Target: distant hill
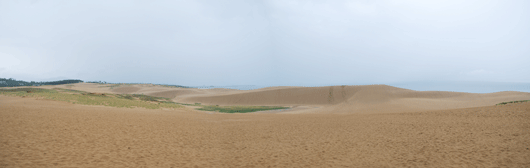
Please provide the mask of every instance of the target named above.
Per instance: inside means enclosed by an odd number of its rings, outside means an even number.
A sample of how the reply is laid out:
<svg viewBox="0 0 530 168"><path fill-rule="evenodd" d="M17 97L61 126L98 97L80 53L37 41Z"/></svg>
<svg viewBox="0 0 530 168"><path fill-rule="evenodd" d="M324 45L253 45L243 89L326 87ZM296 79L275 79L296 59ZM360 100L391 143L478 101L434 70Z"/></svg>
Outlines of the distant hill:
<svg viewBox="0 0 530 168"><path fill-rule="evenodd" d="M30 81L32 82L21 81L23 80L18 81L12 78L7 79L5 78L0 78L0 87L7 87L26 86L32 86L51 85L58 85L63 84L78 83L83 82L82 80L72 79L56 81L40 82Z"/></svg>
<svg viewBox="0 0 530 168"><path fill-rule="evenodd" d="M193 87L178 85L161 84L144 83L112 83L104 81L86 81L86 83L90 83L107 84L126 84L130 85L139 84L149 84L163 86L170 87L187 88L195 88L197 87Z"/></svg>

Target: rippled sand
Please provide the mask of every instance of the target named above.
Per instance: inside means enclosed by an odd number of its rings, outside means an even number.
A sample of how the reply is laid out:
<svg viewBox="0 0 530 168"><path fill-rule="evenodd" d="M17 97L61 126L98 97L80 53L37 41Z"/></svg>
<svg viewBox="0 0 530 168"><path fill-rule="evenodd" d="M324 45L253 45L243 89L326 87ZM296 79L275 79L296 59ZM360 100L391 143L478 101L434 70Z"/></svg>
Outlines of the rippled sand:
<svg viewBox="0 0 530 168"><path fill-rule="evenodd" d="M61 102L14 97L0 96L0 167L530 167L530 103L513 104L501 106L493 106L413 112L371 113L345 113L337 114L327 110L335 109L325 106L317 113L281 114L256 113L250 114L210 114L187 108L178 110L156 110L119 108L77 105Z"/></svg>

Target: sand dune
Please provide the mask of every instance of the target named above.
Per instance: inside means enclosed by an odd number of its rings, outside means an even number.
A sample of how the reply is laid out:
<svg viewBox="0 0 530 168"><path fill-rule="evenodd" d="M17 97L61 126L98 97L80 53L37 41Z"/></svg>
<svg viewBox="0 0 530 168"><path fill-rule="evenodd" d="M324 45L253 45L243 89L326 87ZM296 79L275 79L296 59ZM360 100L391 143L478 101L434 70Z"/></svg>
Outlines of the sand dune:
<svg viewBox="0 0 530 168"><path fill-rule="evenodd" d="M321 112L345 113L366 112L412 112L428 110L436 110L488 106L494 105L499 102L530 99L530 93L518 92L503 92L483 94L454 92L434 91L416 91L384 85L369 85L365 86L340 86L318 87L307 87L285 88L229 93L217 95L204 95L190 96L179 100L185 102L199 102L207 104L230 105L275 105L294 106L305 105L322 107Z"/></svg>
<svg viewBox="0 0 530 168"><path fill-rule="evenodd" d="M194 95L200 94L202 93L196 90L186 89L181 89L183 90L178 90L162 91L158 92L150 93L147 95L159 97L172 98L179 97L177 96Z"/></svg>
<svg viewBox="0 0 530 168"><path fill-rule="evenodd" d="M295 107L289 110L238 114L206 113L189 107L173 110L160 110L134 109L81 105L48 100L37 100L33 98L8 97L0 95L0 167L526 167L530 166L530 102L495 106L499 102L530 99L530 93L518 92L501 92L484 94L432 91L422 92L382 85L311 87L275 87L246 91L227 89L202 89L176 88L151 85L125 85L121 86L81 83L72 85L44 86L40 88L66 88L100 93L141 94L170 98L178 102L230 105L278 105Z"/></svg>
<svg viewBox="0 0 530 168"><path fill-rule="evenodd" d="M123 87L118 87L114 89L110 89L114 92L117 93L125 94L129 94L134 93L142 89L140 87L130 86L125 86Z"/></svg>
<svg viewBox="0 0 530 168"><path fill-rule="evenodd" d="M303 107L285 111L289 113L385 113L408 112L416 112L428 110L438 110L488 106L494 105L501 102L519 100L526 100L530 99L530 93L510 91L484 94L440 91L417 91L384 85L344 86L312 87L272 87L253 90L211 89L181 88L168 87L146 84L113 86L108 84L95 84L79 83L81 84L68 85L68 89L73 89L93 92L127 94L143 94L160 97L172 98L174 101L184 103L200 103L214 105L275 105L295 107ZM60 87L67 88L66 84L57 86L43 86L47 88Z"/></svg>
<svg viewBox="0 0 530 168"><path fill-rule="evenodd" d="M257 113L243 114L208 114L188 109L174 110L160 110L132 109L78 105L62 102L0 96L0 167L526 167L530 166L530 138L530 103L526 103L447 110L429 111L410 113L344 114L261 114Z"/></svg>

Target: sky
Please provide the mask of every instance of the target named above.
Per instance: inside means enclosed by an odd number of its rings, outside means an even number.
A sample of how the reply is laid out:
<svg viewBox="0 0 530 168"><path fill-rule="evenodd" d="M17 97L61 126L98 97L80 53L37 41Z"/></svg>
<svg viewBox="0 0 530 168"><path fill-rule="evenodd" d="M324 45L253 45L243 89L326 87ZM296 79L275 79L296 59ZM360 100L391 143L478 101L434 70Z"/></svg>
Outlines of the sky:
<svg viewBox="0 0 530 168"><path fill-rule="evenodd" d="M29 81L46 81L68 79L79 79L87 81L174 84L190 86L209 85L262 85L287 86L381 84L424 81L515 82L530 83L530 1L524 0L379 0L338 0L334 1L288 0L253 1L249 0L196 0L178 1L99 0L81 1L55 0L48 1L30 0L0 0L0 77Z"/></svg>

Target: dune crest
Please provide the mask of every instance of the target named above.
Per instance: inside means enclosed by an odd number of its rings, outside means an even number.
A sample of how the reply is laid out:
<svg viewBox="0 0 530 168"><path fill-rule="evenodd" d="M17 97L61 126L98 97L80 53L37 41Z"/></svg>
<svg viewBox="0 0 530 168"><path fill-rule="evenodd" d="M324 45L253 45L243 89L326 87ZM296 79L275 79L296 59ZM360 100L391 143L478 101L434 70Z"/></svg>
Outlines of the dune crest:
<svg viewBox="0 0 530 168"><path fill-rule="evenodd" d="M316 87L271 87L252 90L218 89L207 89L167 87L147 84L141 84L112 87L113 85L107 84L103 85L99 84L79 83L69 87L71 89L93 92L104 93L135 94L144 94L152 96L169 98L176 102L185 103L199 103L211 105L263 105L284 106L297 107L283 112L291 113L385 113L408 112L415 112L427 110L442 110L475 107L490 106L502 102L530 99L530 93L510 91L491 93L474 93L439 91L417 91L385 85L334 86ZM66 88L64 85L53 86L53 87ZM50 86L44 86L44 88L53 88Z"/></svg>
<svg viewBox="0 0 530 168"><path fill-rule="evenodd" d="M207 104L232 105L274 105L293 106L306 105L323 107L319 111L323 113L348 113L369 112L373 113L378 112L413 112L427 110L438 110L464 108L486 106L494 105L501 102L508 101L530 99L530 93L520 92L501 92L484 94L440 91L417 91L399 88L386 85L366 85L362 86L339 86L317 87L298 87L273 89L250 91L238 93L218 95L208 95L190 96L181 100L187 102L199 102Z"/></svg>

